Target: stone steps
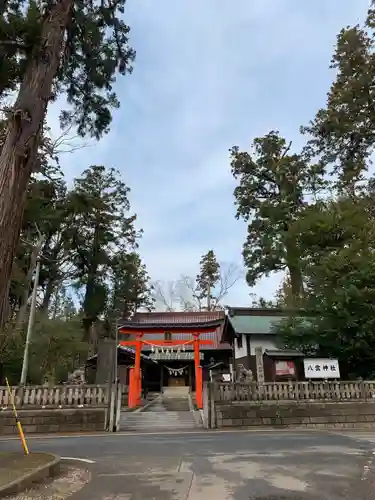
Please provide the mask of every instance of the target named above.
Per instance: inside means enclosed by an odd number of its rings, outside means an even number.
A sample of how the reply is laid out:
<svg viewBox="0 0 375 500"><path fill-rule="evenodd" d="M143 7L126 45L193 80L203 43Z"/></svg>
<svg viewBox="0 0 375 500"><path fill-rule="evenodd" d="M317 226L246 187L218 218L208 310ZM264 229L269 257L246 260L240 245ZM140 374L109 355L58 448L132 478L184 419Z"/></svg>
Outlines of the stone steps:
<svg viewBox="0 0 375 500"><path fill-rule="evenodd" d="M159 430L172 431L178 429L193 429L197 427L192 412L160 412L128 412L121 417L120 424L120 430L132 430L136 431L139 430L146 431Z"/></svg>
<svg viewBox="0 0 375 500"><path fill-rule="evenodd" d="M162 403L166 411L190 411L188 399L186 398L176 398L162 396Z"/></svg>
<svg viewBox="0 0 375 500"><path fill-rule="evenodd" d="M120 431L163 431L186 430L196 429L200 427L197 423L193 412L189 410L189 405L188 400L178 398L174 401L169 400L174 398L161 398L157 401L148 407L145 411L125 412L121 415L120 426Z"/></svg>

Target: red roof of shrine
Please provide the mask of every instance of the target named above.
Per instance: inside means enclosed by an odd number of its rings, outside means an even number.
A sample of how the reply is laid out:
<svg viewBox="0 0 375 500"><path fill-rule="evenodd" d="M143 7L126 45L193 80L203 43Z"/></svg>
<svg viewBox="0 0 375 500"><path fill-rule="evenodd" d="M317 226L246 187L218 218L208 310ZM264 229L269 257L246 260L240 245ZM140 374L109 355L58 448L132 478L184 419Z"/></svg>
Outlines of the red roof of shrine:
<svg viewBox="0 0 375 500"><path fill-rule="evenodd" d="M221 342L224 330L228 326L227 318L224 311L213 311L209 312L203 311L198 312L158 312L136 313L129 322L125 322L120 326L120 330L123 329L134 331L141 330L143 325L148 331L147 336L153 335L151 329L163 329L172 331L177 328L183 331L187 332L191 329L197 330L207 328L215 328L215 331L202 333L199 337L203 340L212 340L213 344L205 346L201 346L201 349L231 349L231 346L225 342ZM174 340L186 340L186 333L173 333ZM155 340L158 337L154 336Z"/></svg>
<svg viewBox="0 0 375 500"><path fill-rule="evenodd" d="M217 320L225 320L226 316L224 311L200 311L198 312L149 312L145 313L141 312L135 313L132 319L132 322L152 324L168 323L169 324L180 324L201 323L203 327L205 323Z"/></svg>

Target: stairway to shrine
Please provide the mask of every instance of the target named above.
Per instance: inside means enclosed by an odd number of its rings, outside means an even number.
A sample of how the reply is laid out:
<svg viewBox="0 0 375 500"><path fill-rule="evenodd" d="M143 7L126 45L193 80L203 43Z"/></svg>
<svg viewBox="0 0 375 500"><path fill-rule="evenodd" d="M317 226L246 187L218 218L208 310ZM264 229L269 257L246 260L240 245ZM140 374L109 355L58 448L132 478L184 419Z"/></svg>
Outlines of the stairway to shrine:
<svg viewBox="0 0 375 500"><path fill-rule="evenodd" d="M194 411L190 411L189 404L188 394L181 391L175 390L180 388L167 388L164 394L155 402L143 411L125 412L121 415L120 426L120 431L130 431L153 432L158 431L165 432L178 430L180 431L197 429L201 427L200 422Z"/></svg>

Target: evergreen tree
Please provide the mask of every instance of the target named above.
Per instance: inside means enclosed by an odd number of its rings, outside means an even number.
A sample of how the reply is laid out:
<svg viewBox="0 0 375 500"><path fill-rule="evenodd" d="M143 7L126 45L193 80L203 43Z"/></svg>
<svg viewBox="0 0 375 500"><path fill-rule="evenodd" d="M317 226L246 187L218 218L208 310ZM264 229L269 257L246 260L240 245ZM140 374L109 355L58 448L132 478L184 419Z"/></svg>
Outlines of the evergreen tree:
<svg viewBox="0 0 375 500"><path fill-rule="evenodd" d="M336 47L330 67L336 70L336 77L328 93L327 106L319 110L316 116L309 126L301 129L311 137L306 151L312 156L318 156L325 171L335 174L335 184L339 191L354 196L358 189L363 183L364 177L369 165L375 142L375 112L373 104L375 97L375 88L373 83L375 76L375 16L374 1L372 1L363 28L358 25L344 28L338 34Z"/></svg>
<svg viewBox="0 0 375 500"><path fill-rule="evenodd" d="M132 253L137 246L137 241L141 233L136 231L134 225L136 218L134 214L129 215L130 207L128 197L129 189L120 178L118 172L113 169L107 169L103 166L92 166L83 172L82 177L75 180L74 187L69 196L69 200L73 217L71 222L72 242L74 253L73 261L77 269L77 277L76 284L78 288L84 288L83 306L85 335L87 339L95 340L95 333L92 329L97 319L105 312L109 298L109 274L117 247L124 252Z"/></svg>
<svg viewBox="0 0 375 500"><path fill-rule="evenodd" d="M129 28L122 19L126 0L104 0L100 2L76 0L63 0L40 2L33 0L15 0L2 3L0 21L0 99L14 90L18 90L14 105L8 113L0 157L0 257L0 329L7 319L8 294L13 262L21 228L26 191L32 172L39 168L37 157L43 131L43 125L49 103L62 94L66 95L69 106L61 115L63 124L73 124L77 126L79 135L89 134L97 138L108 131L111 120L111 109L118 107L119 103L113 89L116 74L124 74L130 71L135 52L128 45Z"/></svg>
<svg viewBox="0 0 375 500"><path fill-rule="evenodd" d="M232 173L239 183L234 192L237 209L237 218L242 218L248 222L248 234L243 249L243 256L247 273L246 278L249 286L253 286L262 277L274 272L286 269L290 273L292 293L296 300L301 297L303 289L303 279L300 267L300 262L303 255L293 226L307 206L305 197L307 193L316 192L325 184L321 176L322 170L320 166L309 163L303 155L290 153L291 145L276 132L272 131L264 137L256 138L253 143L254 153L241 152L237 146L231 148L231 161Z"/></svg>
<svg viewBox="0 0 375 500"><path fill-rule="evenodd" d="M215 286L220 280L220 265L213 250L210 250L200 258L200 271L196 278L196 295L200 301L205 301L207 310L210 311L216 308L216 302L213 294Z"/></svg>
<svg viewBox="0 0 375 500"><path fill-rule="evenodd" d="M61 319L66 321L74 319L78 314L77 306L74 302L72 295L65 286L61 286L56 289L51 299L50 309L48 312L51 319ZM40 308L41 312L46 313L46 311L43 306Z"/></svg>
<svg viewBox="0 0 375 500"><path fill-rule="evenodd" d="M154 300L152 293L149 276L147 272L146 267L142 262L139 254L135 252L130 253L120 252L113 257L111 264L111 277L110 296L108 316L109 318L129 320L139 308L143 308L150 311L154 309Z"/></svg>
<svg viewBox="0 0 375 500"><path fill-rule="evenodd" d="M292 294L290 277L287 273L278 288L275 295L275 300L274 302L276 307L285 308L293 308L294 304L293 294ZM303 270L302 273L303 275Z"/></svg>
<svg viewBox="0 0 375 500"><path fill-rule="evenodd" d="M354 204L352 199L346 199L328 203L326 209L312 219L306 237L312 248L310 261L305 263L303 271L305 279L305 297L301 313L308 321L290 319L278 329L286 345L317 356L339 358L344 376L357 377L372 377L375 372L375 324L374 320L375 306L375 245L374 220L369 217L364 203L358 200Z"/></svg>

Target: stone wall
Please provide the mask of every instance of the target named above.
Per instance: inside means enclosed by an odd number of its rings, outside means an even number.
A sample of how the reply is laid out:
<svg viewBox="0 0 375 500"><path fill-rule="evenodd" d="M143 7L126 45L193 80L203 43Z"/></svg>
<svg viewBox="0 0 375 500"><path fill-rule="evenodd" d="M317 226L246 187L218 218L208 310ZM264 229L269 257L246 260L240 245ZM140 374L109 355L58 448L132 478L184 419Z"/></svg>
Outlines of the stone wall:
<svg viewBox="0 0 375 500"><path fill-rule="evenodd" d="M247 402L215 403L215 426L219 428L228 427L243 427L312 428L375 428L375 402L356 402L277 402L261 403Z"/></svg>
<svg viewBox="0 0 375 500"><path fill-rule="evenodd" d="M25 435L39 433L64 433L94 431L103 431L105 422L105 408L81 408L79 409L55 409L19 410L18 415L24 431ZM0 435L17 435L17 430L15 424L15 420L12 412L7 410L0 412Z"/></svg>

